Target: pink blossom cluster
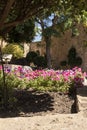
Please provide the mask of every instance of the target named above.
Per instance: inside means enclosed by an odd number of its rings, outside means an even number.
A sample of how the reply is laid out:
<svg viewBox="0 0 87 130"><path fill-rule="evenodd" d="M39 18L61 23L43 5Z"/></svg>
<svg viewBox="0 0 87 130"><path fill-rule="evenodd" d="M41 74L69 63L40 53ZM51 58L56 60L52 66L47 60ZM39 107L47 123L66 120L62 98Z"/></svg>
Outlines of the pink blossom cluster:
<svg viewBox="0 0 87 130"><path fill-rule="evenodd" d="M27 78L25 79L29 80L33 80L39 77L43 77L43 79L49 78L49 80L58 81L62 79L65 81L63 82L72 82L77 86L82 86L82 84L86 75L86 72L82 72L82 69L77 67L73 68L74 69L64 70L52 70L54 69L48 70L38 70L32 71L29 69L25 69L21 66L17 66L19 67L15 67L13 70L9 69L5 70L5 72L9 74L13 74L17 77L21 79ZM0 65L0 70L2 70L2 68Z"/></svg>

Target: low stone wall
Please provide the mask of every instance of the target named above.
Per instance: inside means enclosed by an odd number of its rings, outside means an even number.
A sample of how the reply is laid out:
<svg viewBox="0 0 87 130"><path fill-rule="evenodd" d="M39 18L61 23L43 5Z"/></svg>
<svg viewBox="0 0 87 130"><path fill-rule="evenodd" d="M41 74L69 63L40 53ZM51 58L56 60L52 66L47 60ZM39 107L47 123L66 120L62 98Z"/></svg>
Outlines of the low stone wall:
<svg viewBox="0 0 87 130"><path fill-rule="evenodd" d="M81 112L83 115L87 117L87 86L83 86L85 87L79 88L77 90L77 112Z"/></svg>

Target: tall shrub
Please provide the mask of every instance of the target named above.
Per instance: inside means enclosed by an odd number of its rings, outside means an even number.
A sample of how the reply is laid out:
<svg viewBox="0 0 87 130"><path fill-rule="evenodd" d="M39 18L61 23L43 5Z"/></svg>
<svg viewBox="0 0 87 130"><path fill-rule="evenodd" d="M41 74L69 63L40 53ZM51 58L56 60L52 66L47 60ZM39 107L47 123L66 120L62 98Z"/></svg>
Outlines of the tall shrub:
<svg viewBox="0 0 87 130"><path fill-rule="evenodd" d="M23 50L21 46L16 44L8 44L8 45L4 47L2 51L3 51L3 54L12 54L14 58L18 58L16 59L23 57Z"/></svg>

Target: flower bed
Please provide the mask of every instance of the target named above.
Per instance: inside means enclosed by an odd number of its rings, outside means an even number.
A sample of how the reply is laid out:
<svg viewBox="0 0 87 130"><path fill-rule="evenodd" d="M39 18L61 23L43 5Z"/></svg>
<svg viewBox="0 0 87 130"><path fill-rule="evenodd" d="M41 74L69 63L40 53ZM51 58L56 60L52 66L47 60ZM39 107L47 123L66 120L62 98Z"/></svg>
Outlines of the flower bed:
<svg viewBox="0 0 87 130"><path fill-rule="evenodd" d="M5 110L3 113L3 107L2 107L4 103L3 101L4 97L3 96L4 92L3 91L5 87L3 87L3 81L2 66L0 66L0 116L6 116L6 114L7 113L7 116L17 116L17 114L23 116L43 115L47 113L53 113L53 114L57 112L60 113L69 113L76 112L75 99L76 94L75 91L72 92L74 92L73 94L69 96L67 95L70 91L71 90L72 91L74 86L74 91L76 87L83 87L83 82L86 75L86 73L83 73L81 69L76 67L71 70L36 70L34 71L27 67L18 66L12 67L14 68L6 67L5 65L5 70L4 68L6 78L5 81L7 86L8 102L8 114L7 112L7 110L5 114Z"/></svg>
<svg viewBox="0 0 87 130"><path fill-rule="evenodd" d="M22 67L23 66L17 66L15 67L13 68L15 69L8 68L10 67L6 68L5 67L6 79L6 83L9 88L19 88L28 89L30 88L41 91L60 91L66 93L67 93L72 86L77 87L82 87L83 85L84 78L86 75L85 71L84 74L81 69L81 68L76 67L71 70L52 70L54 69L48 70L39 70L31 71L30 69ZM0 66L0 86L2 86L2 66Z"/></svg>

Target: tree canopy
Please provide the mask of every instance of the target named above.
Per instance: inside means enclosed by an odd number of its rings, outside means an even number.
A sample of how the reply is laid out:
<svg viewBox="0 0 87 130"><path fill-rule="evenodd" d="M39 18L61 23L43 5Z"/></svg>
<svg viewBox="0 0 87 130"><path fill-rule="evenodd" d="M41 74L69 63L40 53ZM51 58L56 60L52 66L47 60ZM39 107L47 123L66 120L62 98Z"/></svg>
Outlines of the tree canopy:
<svg viewBox="0 0 87 130"><path fill-rule="evenodd" d="M27 20L27 21L23 23L12 28L10 32L6 33L8 34L4 36L4 40L5 40L9 43L24 43L24 42L28 43L32 41L35 35L35 24L34 20Z"/></svg>
<svg viewBox="0 0 87 130"><path fill-rule="evenodd" d="M46 12L51 9L52 9L58 4L59 0L50 0L52 1L46 0L47 1L41 0L0 0L0 34L6 33L10 31L11 29L12 28L18 24L23 23L26 19L30 19L37 14L40 14L41 15L45 10Z"/></svg>
<svg viewBox="0 0 87 130"><path fill-rule="evenodd" d="M11 29L12 28L18 24L22 23L23 22L27 19L31 19L34 16L38 15L42 15L44 13L48 14L49 13L54 12L52 11L57 10L61 12L62 9L62 12L64 8L68 9L68 11L72 11L73 13L73 15L80 12L80 14L82 10L87 10L86 0L78 0L80 1L76 0L49 0L51 1L47 0L46 1L44 0L0 0L0 34L6 33L10 31Z"/></svg>

